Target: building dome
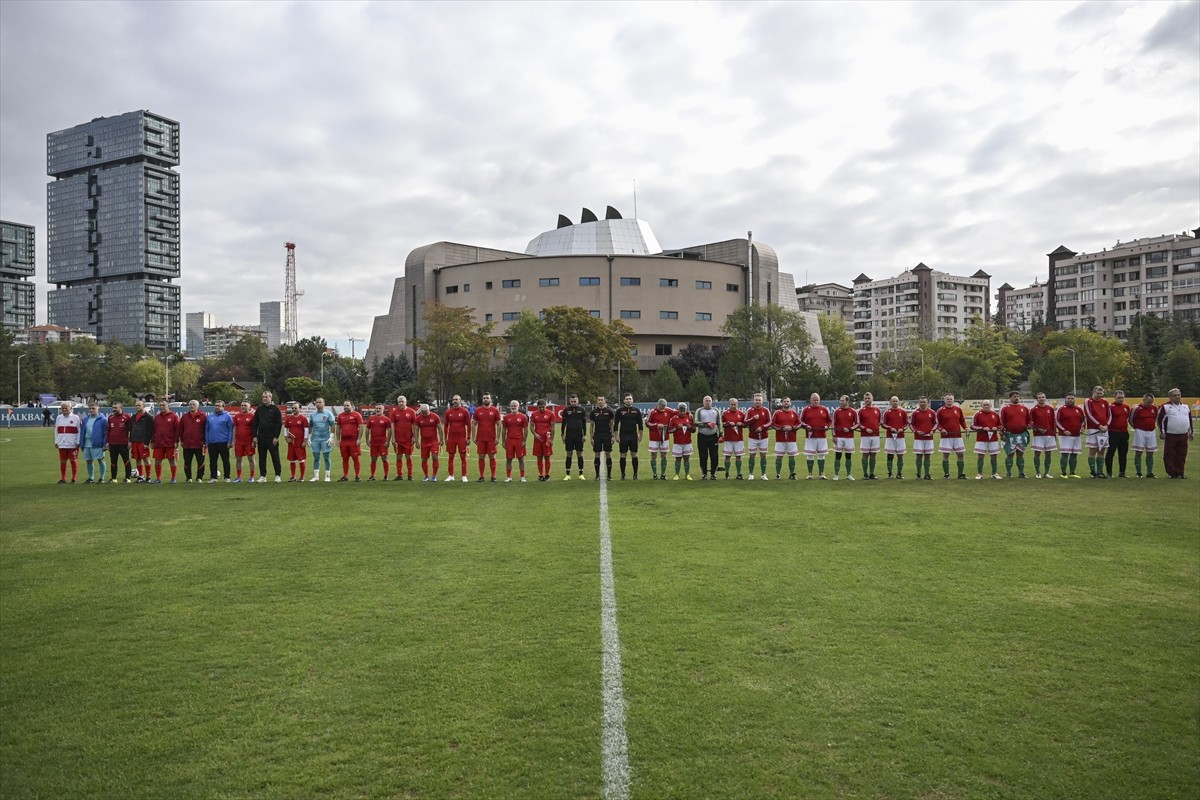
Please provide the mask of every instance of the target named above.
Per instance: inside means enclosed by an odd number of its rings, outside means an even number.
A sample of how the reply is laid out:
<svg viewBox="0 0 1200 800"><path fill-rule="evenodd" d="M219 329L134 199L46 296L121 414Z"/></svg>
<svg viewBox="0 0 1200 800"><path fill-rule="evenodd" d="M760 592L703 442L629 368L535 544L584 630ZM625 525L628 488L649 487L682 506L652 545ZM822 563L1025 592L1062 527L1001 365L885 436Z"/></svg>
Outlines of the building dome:
<svg viewBox="0 0 1200 800"><path fill-rule="evenodd" d="M565 217L560 217L560 228L542 233L531 240L525 250L525 254L535 256L591 255L653 255L662 253L662 249L648 223L637 219L612 218L610 208L610 218L599 220L585 208L583 219L588 220L577 224L570 224Z"/></svg>

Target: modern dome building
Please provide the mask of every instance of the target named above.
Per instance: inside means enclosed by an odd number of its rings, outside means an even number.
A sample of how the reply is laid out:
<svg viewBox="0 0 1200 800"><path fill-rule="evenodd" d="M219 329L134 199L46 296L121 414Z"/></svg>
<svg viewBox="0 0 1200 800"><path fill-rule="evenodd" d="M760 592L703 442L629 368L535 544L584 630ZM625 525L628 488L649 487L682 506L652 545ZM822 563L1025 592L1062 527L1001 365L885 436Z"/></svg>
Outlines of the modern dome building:
<svg viewBox="0 0 1200 800"><path fill-rule="evenodd" d="M720 330L729 314L747 303L775 303L798 312L793 276L779 271L778 258L771 246L743 237L663 251L648 222L624 218L610 205L603 221L585 207L579 224L560 214L558 226L531 239L524 253L443 241L418 247L406 257L404 275L395 280L388 312L375 318L366 358L368 365L393 353L404 353L415 365L419 357L411 340L424 337L423 310L427 299L446 305L475 308L479 323L492 322L500 336L524 309L538 312L552 306L579 306L605 322L618 318L634 329L633 344L639 370L648 374L692 342L719 349L725 342ZM813 356L828 370L828 354L821 342L816 315L809 314L809 329L816 343Z"/></svg>

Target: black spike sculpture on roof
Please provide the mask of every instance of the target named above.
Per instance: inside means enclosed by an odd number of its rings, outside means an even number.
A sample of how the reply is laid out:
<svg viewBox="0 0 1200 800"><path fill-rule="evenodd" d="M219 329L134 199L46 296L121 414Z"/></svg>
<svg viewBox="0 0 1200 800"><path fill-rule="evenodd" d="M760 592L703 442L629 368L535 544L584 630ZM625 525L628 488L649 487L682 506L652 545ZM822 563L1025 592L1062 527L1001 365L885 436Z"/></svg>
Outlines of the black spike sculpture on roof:
<svg viewBox="0 0 1200 800"><path fill-rule="evenodd" d="M561 213L558 217L557 229L558 227L559 229L573 225L572 221L566 216Z"/></svg>
<svg viewBox="0 0 1200 800"><path fill-rule="evenodd" d="M581 223L597 222L598 220L597 216L588 208L584 207L582 210Z"/></svg>
<svg viewBox="0 0 1200 800"><path fill-rule="evenodd" d="M613 206L609 205L606 210L606 220L618 220L623 219L622 215Z"/></svg>

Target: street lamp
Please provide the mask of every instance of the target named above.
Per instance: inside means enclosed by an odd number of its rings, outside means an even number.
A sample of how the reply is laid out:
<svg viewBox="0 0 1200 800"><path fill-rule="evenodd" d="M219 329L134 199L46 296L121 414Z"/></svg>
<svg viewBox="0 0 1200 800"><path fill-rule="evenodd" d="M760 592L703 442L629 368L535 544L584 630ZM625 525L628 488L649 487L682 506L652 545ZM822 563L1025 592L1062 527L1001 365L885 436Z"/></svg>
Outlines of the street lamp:
<svg viewBox="0 0 1200 800"><path fill-rule="evenodd" d="M19 408L22 402L21 375L21 360L29 354L25 353L18 356L17 361L17 391L16 404Z"/></svg>
<svg viewBox="0 0 1200 800"><path fill-rule="evenodd" d="M1073 348L1064 346L1064 349L1068 350L1071 354L1072 362L1072 394L1076 394L1077 390L1076 371L1076 352Z"/></svg>

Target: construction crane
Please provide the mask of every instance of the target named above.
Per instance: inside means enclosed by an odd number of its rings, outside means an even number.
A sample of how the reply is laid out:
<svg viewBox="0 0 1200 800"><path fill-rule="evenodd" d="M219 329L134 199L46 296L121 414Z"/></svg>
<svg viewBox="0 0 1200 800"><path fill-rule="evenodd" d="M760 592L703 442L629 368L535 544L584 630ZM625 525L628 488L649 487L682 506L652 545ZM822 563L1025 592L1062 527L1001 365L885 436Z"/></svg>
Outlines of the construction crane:
<svg viewBox="0 0 1200 800"><path fill-rule="evenodd" d="M300 297L304 295L304 290L297 290L296 279L295 244L287 241L284 245L287 251L285 268L284 323L283 343L294 346L298 343L298 302Z"/></svg>
<svg viewBox="0 0 1200 800"><path fill-rule="evenodd" d="M352 359L355 358L355 343L359 341L364 341L363 338L354 337L348 335L348 340L350 344L352 352Z"/></svg>

